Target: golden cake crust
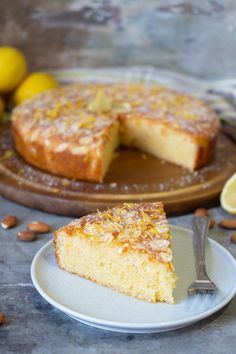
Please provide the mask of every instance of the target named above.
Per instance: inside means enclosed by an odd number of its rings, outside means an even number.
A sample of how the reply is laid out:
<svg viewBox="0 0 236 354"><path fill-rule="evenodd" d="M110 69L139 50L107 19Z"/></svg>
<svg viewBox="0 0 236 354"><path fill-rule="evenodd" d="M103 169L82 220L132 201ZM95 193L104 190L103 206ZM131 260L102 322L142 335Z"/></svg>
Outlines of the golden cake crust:
<svg viewBox="0 0 236 354"><path fill-rule="evenodd" d="M219 122L214 112L202 101L193 97L162 88L158 86L134 84L76 84L45 92L26 102L14 110L12 118L13 137L16 149L28 162L42 169L52 173L67 177L95 181L102 181L104 172L102 169L103 151L113 132L118 130L119 124L122 132L122 124L129 119L147 120L154 125L158 124L183 133L194 141L199 147L194 167L195 169L207 163L211 157L214 149L215 140L219 129ZM110 103L105 112L101 112L92 106L98 91L102 90Z"/></svg>
<svg viewBox="0 0 236 354"><path fill-rule="evenodd" d="M170 263L172 260L172 255L170 247L170 234L167 219L161 202L153 203L128 203L96 213L90 214L79 219L74 220L68 225L63 227L55 232L55 239L60 231L65 231L68 237L75 237L78 233L83 237L88 238L94 241L108 243L115 243L118 247L118 253L128 252L132 250L148 254L151 259L160 261L164 263Z"/></svg>

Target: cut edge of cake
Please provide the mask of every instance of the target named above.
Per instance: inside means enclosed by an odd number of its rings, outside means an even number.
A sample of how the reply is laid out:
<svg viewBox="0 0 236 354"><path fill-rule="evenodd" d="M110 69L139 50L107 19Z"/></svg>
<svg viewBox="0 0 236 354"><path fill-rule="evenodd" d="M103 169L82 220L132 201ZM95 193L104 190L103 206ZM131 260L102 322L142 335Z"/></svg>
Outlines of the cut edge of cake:
<svg viewBox="0 0 236 354"><path fill-rule="evenodd" d="M144 119L137 116L126 119L125 117L121 118L121 143L126 146L133 147L159 158L186 168L191 171L198 169L210 161L213 156L216 138L210 139L203 137L197 137L163 122L163 121L158 122L151 119Z"/></svg>

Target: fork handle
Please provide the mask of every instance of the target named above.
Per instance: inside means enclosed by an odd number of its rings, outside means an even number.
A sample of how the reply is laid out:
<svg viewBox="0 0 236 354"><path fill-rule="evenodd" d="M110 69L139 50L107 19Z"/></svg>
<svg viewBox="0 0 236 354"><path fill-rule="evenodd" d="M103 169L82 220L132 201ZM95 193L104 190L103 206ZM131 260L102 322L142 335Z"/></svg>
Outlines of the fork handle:
<svg viewBox="0 0 236 354"><path fill-rule="evenodd" d="M207 274L205 260L205 247L206 237L208 232L209 226L209 218L204 216L194 216L192 220L193 236L193 245L195 256L196 269L197 277L198 280L208 280L209 278Z"/></svg>

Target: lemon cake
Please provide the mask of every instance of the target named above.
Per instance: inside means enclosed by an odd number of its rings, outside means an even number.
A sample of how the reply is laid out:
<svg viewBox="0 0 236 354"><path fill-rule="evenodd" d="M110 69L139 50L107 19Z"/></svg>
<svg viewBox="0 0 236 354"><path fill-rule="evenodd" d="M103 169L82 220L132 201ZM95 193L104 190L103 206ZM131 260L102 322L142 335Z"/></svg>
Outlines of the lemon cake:
<svg viewBox="0 0 236 354"><path fill-rule="evenodd" d="M170 231L162 203L156 201L155 203L125 204L110 209L85 216L72 222L68 225L61 228L54 233L54 245L57 262L60 268L68 272L73 273L102 285L113 289L124 294L153 303L160 302L174 303L173 293L176 283L176 278L172 262L172 253L170 243Z"/></svg>
<svg viewBox="0 0 236 354"><path fill-rule="evenodd" d="M99 84L92 83L71 85L47 91L18 106L13 112L12 119L13 137L16 149L23 158L33 165L57 175L85 180L102 182L111 161L114 150L120 144L134 147L158 157L187 168L193 171L208 163L212 157L219 128L219 121L212 109L199 99L154 85L134 84Z"/></svg>

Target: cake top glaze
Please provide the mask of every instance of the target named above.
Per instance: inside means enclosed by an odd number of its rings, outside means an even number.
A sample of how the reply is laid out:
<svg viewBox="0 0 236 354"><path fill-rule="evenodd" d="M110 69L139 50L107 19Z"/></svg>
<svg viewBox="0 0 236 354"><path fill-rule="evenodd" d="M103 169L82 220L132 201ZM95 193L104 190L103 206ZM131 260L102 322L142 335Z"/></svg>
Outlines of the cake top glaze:
<svg viewBox="0 0 236 354"><path fill-rule="evenodd" d="M121 117L132 118L133 116L147 119L158 120L176 129L189 133L194 136L201 137L214 138L218 131L219 127L219 122L215 113L204 101L191 96L173 91L156 85L138 84L110 84L82 83L80 84L70 85L47 91L27 101L13 111L13 120L21 120L24 125L24 129L38 136L42 135L48 138L57 136L63 141L69 138L73 140L82 139L81 144L86 144L86 140L90 145L94 135L99 134L104 126L108 126ZM84 136L86 138L84 143L83 141Z"/></svg>
<svg viewBox="0 0 236 354"><path fill-rule="evenodd" d="M68 225L63 228L69 236L74 236L78 232L83 236L99 242L111 243L114 242L118 245L118 252L121 253L133 249L148 253L151 257L166 263L172 262L172 253L170 247L170 235L169 228L165 213L163 208L163 204L159 202L154 203L126 203L122 205L82 217L73 221Z"/></svg>

